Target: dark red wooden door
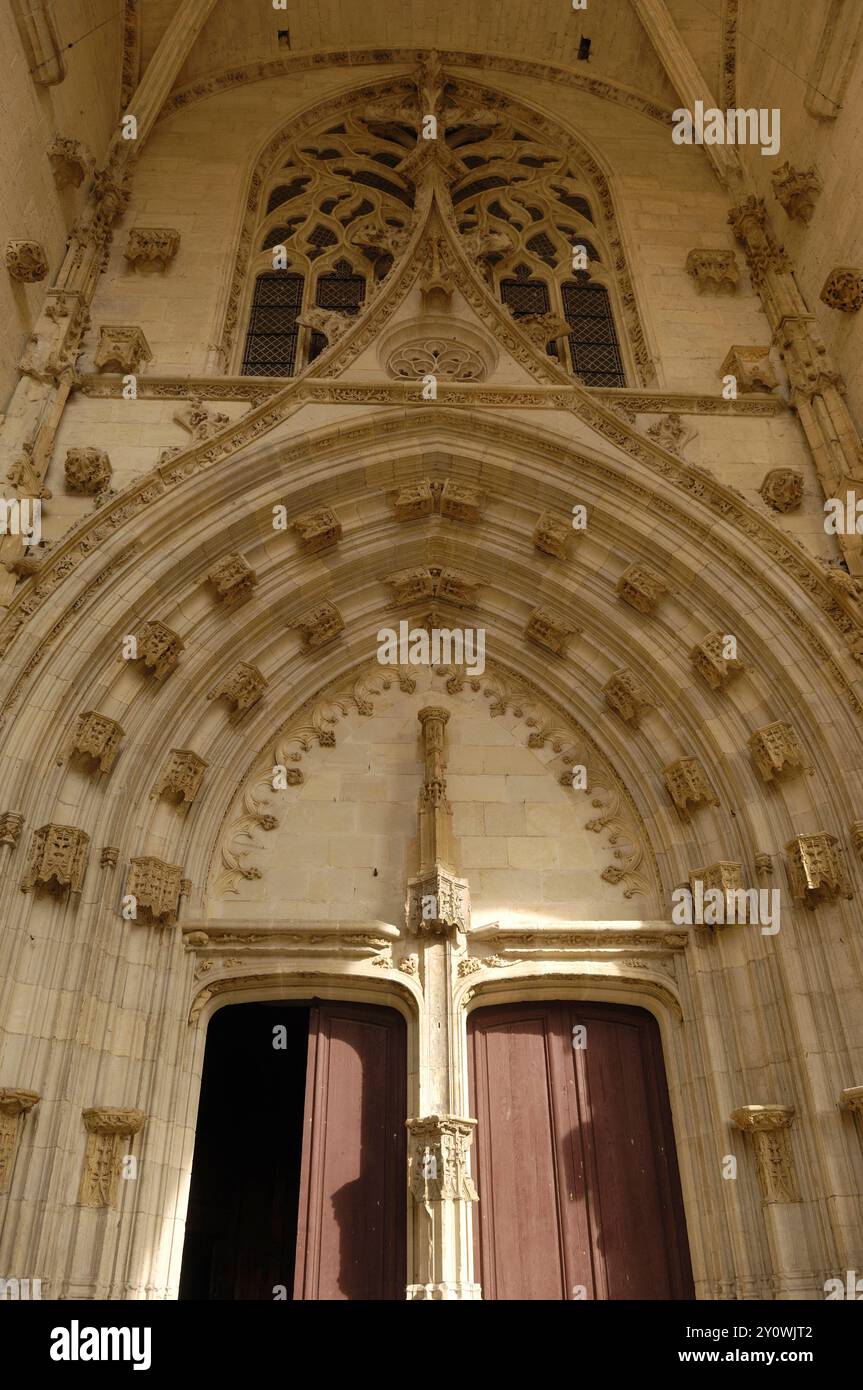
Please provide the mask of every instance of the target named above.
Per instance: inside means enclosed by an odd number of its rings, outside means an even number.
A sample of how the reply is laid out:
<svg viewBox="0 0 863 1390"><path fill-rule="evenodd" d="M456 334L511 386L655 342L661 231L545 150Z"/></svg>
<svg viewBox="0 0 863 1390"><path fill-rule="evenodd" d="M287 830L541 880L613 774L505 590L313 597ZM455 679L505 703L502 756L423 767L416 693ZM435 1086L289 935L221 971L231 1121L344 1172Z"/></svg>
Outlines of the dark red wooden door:
<svg viewBox="0 0 863 1390"><path fill-rule="evenodd" d="M480 1200L474 1226L478 1276L485 1299L683 1299L693 1297L691 1270L659 1032L655 1020L645 1010L594 1004L544 1002L481 1008L469 1020L472 1113L477 1116L474 1167ZM586 1047L573 1047L573 1027L584 1026Z"/></svg>
<svg viewBox="0 0 863 1390"><path fill-rule="evenodd" d="M361 1005L321 1003L311 1007L294 1299L312 1300L404 1299L406 1284L406 1032L403 1018L393 1010Z"/></svg>

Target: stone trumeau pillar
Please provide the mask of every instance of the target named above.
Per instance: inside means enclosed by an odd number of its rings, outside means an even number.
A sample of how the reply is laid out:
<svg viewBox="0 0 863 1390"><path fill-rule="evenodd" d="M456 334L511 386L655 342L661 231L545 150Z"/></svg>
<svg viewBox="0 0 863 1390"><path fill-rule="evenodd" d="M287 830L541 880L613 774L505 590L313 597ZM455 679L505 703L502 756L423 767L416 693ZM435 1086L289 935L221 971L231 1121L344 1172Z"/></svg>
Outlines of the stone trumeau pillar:
<svg viewBox="0 0 863 1390"><path fill-rule="evenodd" d="M425 770L419 813L420 871L408 884L407 927L418 939L419 974L424 996L423 1024L420 1041L419 1116L408 1120L409 1180L413 1222L415 1281L407 1289L408 1299L477 1299L480 1292L472 1277L472 1204L478 1197L468 1171L468 1153L476 1121L452 1113L452 1065L455 1021L453 994L456 975L455 951L463 944L470 914L468 882L455 874L451 810L446 797L445 729L450 712L432 706L419 711L424 746Z"/></svg>

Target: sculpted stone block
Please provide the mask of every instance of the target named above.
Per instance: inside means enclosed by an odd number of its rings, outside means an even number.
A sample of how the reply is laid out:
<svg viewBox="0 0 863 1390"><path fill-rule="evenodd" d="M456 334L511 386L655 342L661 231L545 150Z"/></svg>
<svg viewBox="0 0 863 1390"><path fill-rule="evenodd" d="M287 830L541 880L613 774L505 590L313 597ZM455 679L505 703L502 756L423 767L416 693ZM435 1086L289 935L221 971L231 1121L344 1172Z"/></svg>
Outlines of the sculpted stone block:
<svg viewBox="0 0 863 1390"><path fill-rule="evenodd" d="M475 524L479 519L481 511L482 495L476 488L447 479L440 495L440 514L449 518Z"/></svg>
<svg viewBox="0 0 863 1390"><path fill-rule="evenodd" d="M96 1209L114 1206L124 1155L130 1146L132 1137L140 1132L146 1122L146 1114L136 1109L93 1108L82 1112L87 1135L84 1162L78 1200L82 1206Z"/></svg>
<svg viewBox="0 0 863 1390"><path fill-rule="evenodd" d="M558 655L563 655L567 638L572 636L577 630L552 614L547 610L538 608L531 613L524 635L531 641Z"/></svg>
<svg viewBox="0 0 863 1390"><path fill-rule="evenodd" d="M414 1200L421 1205L446 1200L479 1201L478 1193L468 1170L468 1153L476 1125L476 1120L436 1115L407 1121L410 1148L409 1155L409 1187Z"/></svg>
<svg viewBox="0 0 863 1390"><path fill-rule="evenodd" d="M470 924L470 891L468 882L439 866L433 870L409 880L406 913L408 931L419 936L431 935L440 936L467 931Z"/></svg>
<svg viewBox="0 0 863 1390"><path fill-rule="evenodd" d="M626 569L617 582L616 591L619 597L643 614L653 614L662 596L668 592L667 586L662 579L645 565L633 564Z"/></svg>
<svg viewBox="0 0 863 1390"><path fill-rule="evenodd" d="M655 705L655 701L639 678L629 668L621 668L614 672L603 688L606 703L625 721L637 728L642 710Z"/></svg>
<svg viewBox="0 0 863 1390"><path fill-rule="evenodd" d="M720 368L720 376L734 375L737 382L737 388L740 393L767 392L774 390L779 383L769 357L769 347L736 345L731 347Z"/></svg>
<svg viewBox="0 0 863 1390"><path fill-rule="evenodd" d="M342 536L342 526L336 514L332 509L324 507L298 516L292 523L292 528L297 531L303 550L307 553L317 553L336 545Z"/></svg>
<svg viewBox="0 0 863 1390"><path fill-rule="evenodd" d="M755 1150L756 1168L763 1199L765 1203L796 1202L800 1200L796 1182L789 1133L794 1117L794 1107L779 1105L746 1105L732 1112L731 1120L740 1130L752 1136Z"/></svg>
<svg viewBox="0 0 863 1390"><path fill-rule="evenodd" d="M55 134L48 148L47 153L56 186L60 191L68 186L79 187L92 170L94 163L93 157L82 142Z"/></svg>
<svg viewBox="0 0 863 1390"><path fill-rule="evenodd" d="M436 598L460 607L472 607L476 605L479 585L473 578L454 569L436 566L408 569L386 577L384 581L392 590L394 606L401 606Z"/></svg>
<svg viewBox="0 0 863 1390"><path fill-rule="evenodd" d="M791 469L780 468L769 471L762 482L759 491L765 502L773 509L781 513L792 511L800 505L804 494L804 481L803 474Z"/></svg>
<svg viewBox="0 0 863 1390"><path fill-rule="evenodd" d="M181 652L186 648L178 636L164 624L156 619L143 624L136 634L138 656L136 660L142 661L147 669L152 670L157 679L161 680L176 669Z"/></svg>
<svg viewBox="0 0 863 1390"><path fill-rule="evenodd" d="M158 266L163 272L175 257L179 247L180 235L178 230L166 228L134 228L130 231L124 254L125 259L135 267L151 265Z"/></svg>
<svg viewBox="0 0 863 1390"><path fill-rule="evenodd" d="M434 510L434 496L431 483L427 478L399 488L393 503L396 519L400 521L411 520L422 516L431 514Z"/></svg>
<svg viewBox="0 0 863 1390"><path fill-rule="evenodd" d="M113 368L117 371L128 374L136 374L139 368L152 360L152 354L142 330L138 326L115 325L102 325L99 330L100 338L94 360L97 369Z"/></svg>
<svg viewBox="0 0 863 1390"><path fill-rule="evenodd" d="M856 267L840 266L831 270L821 290L820 299L829 307L847 313L857 313L863 305L863 272Z"/></svg>
<svg viewBox="0 0 863 1390"><path fill-rule="evenodd" d="M259 702L268 683L257 667L248 663L239 662L207 696L208 700L225 698L232 703L238 713L244 713Z"/></svg>
<svg viewBox="0 0 863 1390"><path fill-rule="evenodd" d="M716 631L709 634L691 649L690 656L696 671L712 689L719 690L746 669L743 663L736 657L725 656L727 634Z"/></svg>
<svg viewBox="0 0 863 1390"><path fill-rule="evenodd" d="M340 613L332 603L325 602L306 612L291 625L300 631L304 646L308 650L317 650L336 638L344 629L345 625Z"/></svg>
<svg viewBox="0 0 863 1390"><path fill-rule="evenodd" d="M688 253L685 269L696 283L699 292L728 293L733 294L736 290L739 280L739 271L734 251L722 249L707 249L695 248Z"/></svg>
<svg viewBox="0 0 863 1390"><path fill-rule="evenodd" d="M13 279L26 283L34 283L43 280L48 272L48 263L44 248L37 241L11 240L7 242L5 253L5 262L7 270Z"/></svg>
<svg viewBox="0 0 863 1390"><path fill-rule="evenodd" d="M760 727L749 737L748 744L754 765L763 782L770 782L787 768L810 769L797 734L791 725L782 720Z"/></svg>
<svg viewBox="0 0 863 1390"><path fill-rule="evenodd" d="M205 771L209 764L191 750L172 750L151 793L153 799L163 796L190 803L196 799Z"/></svg>
<svg viewBox="0 0 863 1390"><path fill-rule="evenodd" d="M566 548L568 539L573 533L571 523L560 519L548 512L544 512L539 518L532 536L534 546L543 553L551 555L561 560L566 559Z"/></svg>
<svg viewBox="0 0 863 1390"><path fill-rule="evenodd" d="M40 1096L35 1092L18 1088L0 1088L0 1195L9 1193L21 1127L24 1118L39 1102Z"/></svg>
<svg viewBox="0 0 863 1390"><path fill-rule="evenodd" d="M76 754L92 759L97 763L101 772L106 773L112 770L125 732L119 723L94 711L87 711L78 716L67 746L57 760L59 765Z"/></svg>
<svg viewBox="0 0 863 1390"><path fill-rule="evenodd" d="M167 863L151 855L130 859L130 867L124 895L135 897L136 903L137 921L143 921L159 926L173 925L177 921L181 891L182 867Z"/></svg>
<svg viewBox="0 0 863 1390"><path fill-rule="evenodd" d="M224 603L232 605L250 598L258 582L256 573L239 554L233 553L225 557L209 570L208 579L215 587L219 597Z"/></svg>
<svg viewBox="0 0 863 1390"><path fill-rule="evenodd" d="M667 788L678 810L685 816L688 812L688 805L697 807L707 804L719 805L718 799L698 758L686 757L669 764L661 771Z"/></svg>
<svg viewBox="0 0 863 1390"><path fill-rule="evenodd" d="M813 834L798 836L786 844L788 871L794 898L812 909L823 903L842 897L849 899L853 896L841 857L841 849L836 837L826 831Z"/></svg>
<svg viewBox="0 0 863 1390"><path fill-rule="evenodd" d="M810 221L818 196L822 189L822 182L814 167L804 170L795 170L788 161L772 170L774 194L784 209L789 218L806 224Z"/></svg>
<svg viewBox="0 0 863 1390"><path fill-rule="evenodd" d="M89 850L90 836L76 827L49 823L34 831L28 854L28 863L21 884L22 891L27 892L39 885L45 886L55 893L69 888L74 894L82 891Z"/></svg>
<svg viewBox="0 0 863 1390"><path fill-rule="evenodd" d="M191 434L193 444L197 444L213 437L230 423L230 417L223 412L216 411L196 396L191 396L174 414L173 419Z"/></svg>
<svg viewBox="0 0 863 1390"><path fill-rule="evenodd" d="M89 495L93 495L103 492L109 485L113 473L109 457L104 451L94 448L77 448L67 450L64 468L67 487L72 491Z"/></svg>

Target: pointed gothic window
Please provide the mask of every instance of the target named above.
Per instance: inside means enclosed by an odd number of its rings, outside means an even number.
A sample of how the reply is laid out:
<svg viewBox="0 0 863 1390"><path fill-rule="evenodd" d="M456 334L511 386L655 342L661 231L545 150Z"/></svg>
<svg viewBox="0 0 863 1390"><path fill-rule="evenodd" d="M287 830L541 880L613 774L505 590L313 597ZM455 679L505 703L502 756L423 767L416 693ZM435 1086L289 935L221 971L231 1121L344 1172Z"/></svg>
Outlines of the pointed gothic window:
<svg viewBox="0 0 863 1390"><path fill-rule="evenodd" d="M286 377L294 374L297 352L298 326L296 320L302 309L304 277L286 271L273 271L260 274L256 280L242 366L242 375Z"/></svg>
<svg viewBox="0 0 863 1390"><path fill-rule="evenodd" d="M565 282L561 287L565 316L572 329L568 341L573 371L586 386L621 387L626 385L624 369L607 290L603 285L588 282L586 272L582 282Z"/></svg>

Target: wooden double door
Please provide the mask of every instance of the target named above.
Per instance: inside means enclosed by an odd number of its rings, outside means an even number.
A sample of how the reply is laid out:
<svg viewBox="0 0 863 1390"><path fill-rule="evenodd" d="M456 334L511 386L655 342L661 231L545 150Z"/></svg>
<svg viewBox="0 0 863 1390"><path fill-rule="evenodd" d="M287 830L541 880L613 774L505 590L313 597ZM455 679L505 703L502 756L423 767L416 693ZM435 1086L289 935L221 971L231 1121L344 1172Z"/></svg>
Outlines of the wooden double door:
<svg viewBox="0 0 863 1390"><path fill-rule="evenodd" d="M471 1111L478 1119L472 1165L480 1199L474 1216L476 1272L485 1299L687 1299L694 1295L661 1044L655 1019L642 1009L578 1003L544 1002L477 1009L469 1018Z"/></svg>
<svg viewBox="0 0 863 1390"><path fill-rule="evenodd" d="M406 1283L406 1030L403 1018L392 1009L336 1002L315 1002L308 1006L277 1004L234 1005L217 1012L209 1026L198 1119L180 1293L181 1299L246 1300L357 1300L404 1299Z"/></svg>

